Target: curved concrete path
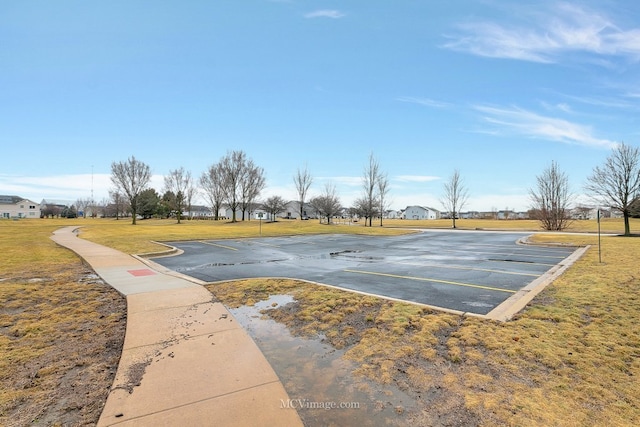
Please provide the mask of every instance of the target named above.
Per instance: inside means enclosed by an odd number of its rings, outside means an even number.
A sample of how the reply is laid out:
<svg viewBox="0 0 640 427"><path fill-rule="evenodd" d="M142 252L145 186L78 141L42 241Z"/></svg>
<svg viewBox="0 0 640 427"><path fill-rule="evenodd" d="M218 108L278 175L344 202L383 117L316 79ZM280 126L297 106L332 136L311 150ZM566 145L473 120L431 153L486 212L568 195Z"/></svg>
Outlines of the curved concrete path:
<svg viewBox="0 0 640 427"><path fill-rule="evenodd" d="M257 346L223 305L213 299L211 293L201 286L185 279L156 270L134 257L115 250L77 237L77 227L68 227L55 231L52 238L56 243L73 251L86 261L103 280L127 297L127 325L124 346L116 376L97 426L123 425L134 426L216 425L220 426L257 425L303 426L296 411L286 404L289 398L277 376Z"/></svg>

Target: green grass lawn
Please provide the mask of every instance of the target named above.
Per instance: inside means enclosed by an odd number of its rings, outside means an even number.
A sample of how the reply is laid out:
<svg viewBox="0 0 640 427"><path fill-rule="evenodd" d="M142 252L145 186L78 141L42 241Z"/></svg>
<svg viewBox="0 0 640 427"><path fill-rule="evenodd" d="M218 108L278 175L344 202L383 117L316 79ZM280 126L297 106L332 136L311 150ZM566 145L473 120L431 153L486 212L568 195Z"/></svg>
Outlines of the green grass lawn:
<svg viewBox="0 0 640 427"><path fill-rule="evenodd" d="M291 325L298 334L323 333L337 347L346 349L346 356L358 363L357 374L382 382L391 382L438 397L424 407L423 421L457 407L469 412L484 425L640 425L640 297L640 274L636 263L640 257L640 237L602 237L602 264L596 246L536 298L510 322L502 323L432 311L415 305L382 300L296 281L251 280L208 286L215 295L229 305L255 302L277 292L293 294L301 306L295 313L278 312L279 320ZM153 252L163 248L152 241L228 238L323 233L397 234L416 227L450 228L451 221L385 221L384 227L341 224L328 226L313 221L295 221L230 223L209 221L141 221L134 227L127 220L76 219L72 220L42 220L0 221L0 249L4 257L0 269L1 325L0 372L13 372L30 352L41 354L62 343L51 342L51 325L44 325L32 315L38 306L37 317L65 315L55 304L41 304L48 299L60 300L51 292L66 288L79 295L86 291L74 285L67 275L81 265L73 253L56 246L49 238L52 231L65 225L82 225L81 237L130 253ZM592 234L538 234L535 241L596 245L596 221L576 221L570 231ZM458 228L539 230L535 221L486 221L458 220ZM4 380L0 392L0 425L7 409L39 393L37 388L12 389ZM603 233L622 233L623 220L606 220L601 223ZM94 304L81 304L81 297L70 305L89 316L100 310ZM640 220L632 220L632 232L640 233ZM30 280L43 277L50 279L42 283Z"/></svg>

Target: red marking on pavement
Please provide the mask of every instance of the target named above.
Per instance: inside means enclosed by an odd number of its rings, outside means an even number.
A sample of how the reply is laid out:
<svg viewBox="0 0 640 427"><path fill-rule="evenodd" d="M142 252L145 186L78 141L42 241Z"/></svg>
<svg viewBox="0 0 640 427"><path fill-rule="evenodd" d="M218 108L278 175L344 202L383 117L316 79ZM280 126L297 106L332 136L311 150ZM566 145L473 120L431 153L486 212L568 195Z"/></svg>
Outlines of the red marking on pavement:
<svg viewBox="0 0 640 427"><path fill-rule="evenodd" d="M127 270L128 272L129 273L134 276L146 276L155 275L156 273L151 270L147 269L141 269L137 270Z"/></svg>

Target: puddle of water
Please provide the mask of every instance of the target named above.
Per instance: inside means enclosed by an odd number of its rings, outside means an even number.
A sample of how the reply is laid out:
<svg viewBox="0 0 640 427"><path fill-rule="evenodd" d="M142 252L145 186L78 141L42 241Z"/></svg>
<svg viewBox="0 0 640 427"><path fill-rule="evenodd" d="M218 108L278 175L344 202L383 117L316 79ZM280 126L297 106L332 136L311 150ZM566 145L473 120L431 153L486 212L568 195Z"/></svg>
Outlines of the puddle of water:
<svg viewBox="0 0 640 427"><path fill-rule="evenodd" d="M370 426L385 426L406 425L407 421L406 416L417 409L416 401L395 387L377 384L366 379L354 377L351 373L356 367L354 363L343 358L344 351L336 349L323 340L322 336L314 338L293 337L287 327L263 315L261 311L283 306L295 300L289 295L275 295L252 306L244 306L230 310L233 315L251 336L260 348L283 383L291 401L278 403L283 407L287 405L296 408L306 426L338 426L347 425Z"/></svg>
<svg viewBox="0 0 640 427"><path fill-rule="evenodd" d="M464 301L461 303L474 307L493 307L494 305L476 301L472 302L468 301Z"/></svg>

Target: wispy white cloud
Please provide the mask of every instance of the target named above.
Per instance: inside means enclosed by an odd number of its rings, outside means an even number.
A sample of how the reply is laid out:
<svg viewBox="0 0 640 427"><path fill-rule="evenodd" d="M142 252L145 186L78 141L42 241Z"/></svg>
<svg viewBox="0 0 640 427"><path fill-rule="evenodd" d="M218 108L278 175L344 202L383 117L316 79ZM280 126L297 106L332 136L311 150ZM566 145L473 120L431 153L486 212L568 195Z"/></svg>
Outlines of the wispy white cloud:
<svg viewBox="0 0 640 427"><path fill-rule="evenodd" d="M506 58L545 63L553 62L550 51L555 49L547 38L539 35L534 32L514 28L508 29L494 23L476 22L460 24L458 28L467 34L456 36L448 36L451 40L443 45L444 48L473 54L479 56L498 58Z"/></svg>
<svg viewBox="0 0 640 427"><path fill-rule="evenodd" d="M448 108L452 106L451 104L444 102L433 100L434 99L415 97L398 97L397 101L416 104L428 107L439 108Z"/></svg>
<svg viewBox="0 0 640 427"><path fill-rule="evenodd" d="M619 108L626 109L633 108L637 109L636 104L619 98L610 98L583 96L563 95L568 99L588 105L600 107L615 108Z"/></svg>
<svg viewBox="0 0 640 427"><path fill-rule="evenodd" d="M394 178L395 180L403 182L427 182L440 180L441 178L436 176L420 175L399 175Z"/></svg>
<svg viewBox="0 0 640 427"><path fill-rule="evenodd" d="M325 18L338 19L342 18L346 15L338 10L332 10L325 9L321 10L318 10L304 14L304 18Z"/></svg>
<svg viewBox="0 0 640 427"><path fill-rule="evenodd" d="M532 18L531 25L509 26L495 22L477 21L458 24L459 34L447 36L449 40L442 47L486 57L513 59L545 63L557 62L561 55L568 52L589 53L599 55L627 57L634 61L640 60L640 28L622 29L602 13L569 3L559 3L539 13L535 13L525 10L519 10L525 16L528 12Z"/></svg>
<svg viewBox="0 0 640 427"><path fill-rule="evenodd" d="M559 111L565 113L572 113L573 111L571 107L567 104L566 103L550 104L546 102L542 101L541 104L546 110L551 111Z"/></svg>
<svg viewBox="0 0 640 427"><path fill-rule="evenodd" d="M493 125L503 134L515 134L533 138L539 138L566 143L595 147L610 148L617 144L613 141L594 137L592 127L553 117L542 116L536 113L515 107L503 108L482 105L478 105L473 108L484 114L483 120Z"/></svg>

